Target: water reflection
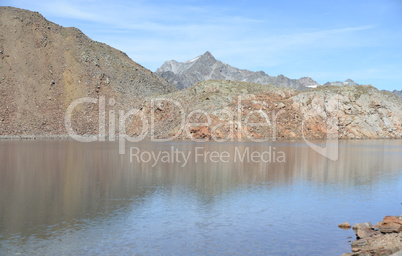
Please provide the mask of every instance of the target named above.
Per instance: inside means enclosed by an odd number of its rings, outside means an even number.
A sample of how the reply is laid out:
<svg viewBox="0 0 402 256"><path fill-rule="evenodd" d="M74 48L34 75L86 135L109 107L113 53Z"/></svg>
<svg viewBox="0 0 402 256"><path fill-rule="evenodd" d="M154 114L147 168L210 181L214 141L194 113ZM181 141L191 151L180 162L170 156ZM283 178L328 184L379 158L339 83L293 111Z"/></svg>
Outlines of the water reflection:
<svg viewBox="0 0 402 256"><path fill-rule="evenodd" d="M203 147L205 151L227 152L232 156L248 147L251 152L263 152L275 148L276 152L285 152L286 162L257 163L247 162L216 163L190 160L183 168L180 163L157 163L153 168L151 163L130 163L129 154L118 156L118 145L114 143L80 143L72 141L0 141L0 239L6 240L15 235L28 237L33 234L38 238L48 238L61 230L70 229L80 229L80 224L92 219L110 217L127 208L139 208L146 204L149 195L162 191L165 197L175 197L186 191L193 191L197 196L199 202L208 206L223 195L257 186L262 187L265 191L274 191L305 182L327 187L340 186L342 190L355 189L360 186L375 187L388 179L392 179L402 168L402 147L401 140L379 140L375 141L340 141L339 161L334 162L317 154L300 142L268 144L254 143L204 143L178 142L155 144L144 142L134 145L142 150L153 151L169 150L173 147L184 152L195 151L195 147Z"/></svg>
<svg viewBox="0 0 402 256"><path fill-rule="evenodd" d="M120 200L138 199L151 192L158 186L162 186L173 193L178 186L182 186L194 189L199 193L213 196L253 184L266 184L268 189L277 186L289 185L300 179L323 183L342 183L344 187L365 184L372 185L387 177L388 172L397 172L401 167L401 161L397 154L401 152L401 141L374 141L372 146L359 146L359 142L341 142L339 161L335 162L322 157L301 144L275 144L276 152L283 151L286 156L286 163L252 163L245 161L241 163L225 163L195 162L190 160L187 166L183 168L178 164L157 164L153 169L150 163L135 164L130 162L128 155L123 156L117 155L117 145L109 143L84 144L71 141L1 142L0 153L0 203L2 227L11 232L21 232L39 224L46 225L53 225L59 222L80 218L90 218L100 214L107 214L114 210L114 206L119 206ZM172 146L182 151L195 151L195 147L204 147L205 151L227 151L232 155L236 154L235 147L250 147L250 151L266 151L270 145L266 145L246 143L242 145L217 143L211 144L178 143L158 145L144 143L137 146L143 149L159 151Z"/></svg>

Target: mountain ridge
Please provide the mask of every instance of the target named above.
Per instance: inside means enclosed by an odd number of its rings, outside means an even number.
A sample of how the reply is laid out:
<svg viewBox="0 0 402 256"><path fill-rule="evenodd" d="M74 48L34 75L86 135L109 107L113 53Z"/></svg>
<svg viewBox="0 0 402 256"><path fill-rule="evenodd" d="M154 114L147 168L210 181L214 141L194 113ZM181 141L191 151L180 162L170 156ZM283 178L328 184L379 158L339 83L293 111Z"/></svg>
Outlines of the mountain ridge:
<svg viewBox="0 0 402 256"><path fill-rule="evenodd" d="M246 75L257 80L262 76L284 84L294 82L285 76L271 77L262 72L255 72L237 69L215 59L210 52L179 65L172 60L167 68L168 72L193 69L193 76L184 76L191 82L199 75L209 75L208 79L219 79L199 82L190 88L179 90L174 86L132 60L124 53L104 44L92 40L75 28L65 28L47 20L37 13L10 7L0 7L0 135L37 136L66 135L65 116L67 108L73 101L84 97L98 103L85 103L76 108L72 117L72 126L78 135L86 135L99 134L102 110L99 106L102 96L106 102L105 113L115 112L116 116L108 117L107 121L119 124L119 117L132 110L138 110L142 115L132 116L127 122L127 134L131 137L143 132L144 119L149 123L156 122L155 132L157 137L168 137L194 121L203 124L208 123L204 115L210 115L211 124L218 126L217 137L224 137L232 132L235 138L244 138L249 133L255 138L272 137L273 127L252 128L243 129L249 122L258 123L264 122L261 116L252 116L249 121L247 116L262 110L271 118L275 113L280 115L275 128L279 139L301 139L304 134L303 121L306 126L306 136L310 138L325 138L328 132L326 120L330 117L337 116L339 121L339 138L402 138L402 100L393 92L380 92L372 86L350 85L337 86L331 85L303 90L297 90L287 87L279 87L267 84L219 80L221 71L233 71L233 77ZM212 138L214 130L207 126L189 127L190 136L197 138ZM305 77L296 81L301 84L316 83L311 78ZM157 102L161 100L160 95L173 101L153 105L153 99ZM173 111L176 103L183 105L181 112ZM181 116L185 113L189 114L183 127ZM240 112L243 119L231 119ZM244 101L238 103L238 96L244 97ZM191 139L185 134L178 139Z"/></svg>
<svg viewBox="0 0 402 256"><path fill-rule="evenodd" d="M307 77L303 77L299 79L291 79L283 75L271 76L262 71L257 71L257 72L236 68L228 64L218 60L208 51L203 54L191 60L183 62L179 62L174 60L166 61L161 67L156 70L155 74L159 75L180 89L188 88L199 82L212 79L217 80L230 80L254 83L267 84L278 86L289 87L301 90L309 88L315 87L319 84L311 78Z"/></svg>
<svg viewBox="0 0 402 256"><path fill-rule="evenodd" d="M399 90L395 90L391 92L397 95L402 99L402 90L397 91Z"/></svg>

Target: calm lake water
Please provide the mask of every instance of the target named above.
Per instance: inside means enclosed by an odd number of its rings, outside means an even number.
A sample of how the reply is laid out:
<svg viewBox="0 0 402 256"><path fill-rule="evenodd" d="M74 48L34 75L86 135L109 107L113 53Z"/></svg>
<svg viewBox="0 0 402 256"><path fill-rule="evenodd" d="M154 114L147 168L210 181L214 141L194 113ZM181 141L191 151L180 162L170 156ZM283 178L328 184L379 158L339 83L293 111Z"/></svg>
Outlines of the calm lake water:
<svg viewBox="0 0 402 256"><path fill-rule="evenodd" d="M338 161L329 160L312 151L303 142L259 143L201 143L187 142L153 143L144 142L128 145L125 155L118 155L118 143L83 143L72 141L50 141L0 141L0 255L248 255L339 255L350 250L350 241L354 239L354 231L338 229L337 225L346 221L352 224L369 221L375 223L387 215L402 215L402 140L340 141ZM264 153L262 162L234 159L248 150L250 154ZM223 153L223 161L216 162L216 158L196 156L197 151ZM187 163L180 162L180 152L191 153ZM151 161L152 154L166 155L164 160ZM285 159L277 159L280 154L285 154Z"/></svg>

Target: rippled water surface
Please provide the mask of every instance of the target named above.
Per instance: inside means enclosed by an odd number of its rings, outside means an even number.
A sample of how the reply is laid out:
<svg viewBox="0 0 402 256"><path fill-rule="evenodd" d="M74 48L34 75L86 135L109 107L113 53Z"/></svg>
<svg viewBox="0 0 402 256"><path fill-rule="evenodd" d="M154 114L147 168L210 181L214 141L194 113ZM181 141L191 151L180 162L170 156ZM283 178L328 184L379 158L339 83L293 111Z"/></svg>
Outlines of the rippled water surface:
<svg viewBox="0 0 402 256"><path fill-rule="evenodd" d="M365 221L377 222L387 215L402 215L402 140L374 140L369 141L340 141L338 161L329 160L312 151L303 142L275 143L206 143L183 142L159 143L142 142L134 145L127 145L126 155L119 155L117 143L83 143L72 141L0 141L0 255L245 255L339 255L350 250L350 242L354 236L353 231L339 229L337 225L346 221L352 224ZM159 152L172 156L172 152L191 152L187 164L177 160L139 161L130 155L130 147L136 147L131 153L143 153L143 159ZM235 159L236 155L247 150L256 154L265 152L263 161L243 160ZM228 157L223 159L196 157L197 152L225 152ZM285 159L277 159L282 153Z"/></svg>

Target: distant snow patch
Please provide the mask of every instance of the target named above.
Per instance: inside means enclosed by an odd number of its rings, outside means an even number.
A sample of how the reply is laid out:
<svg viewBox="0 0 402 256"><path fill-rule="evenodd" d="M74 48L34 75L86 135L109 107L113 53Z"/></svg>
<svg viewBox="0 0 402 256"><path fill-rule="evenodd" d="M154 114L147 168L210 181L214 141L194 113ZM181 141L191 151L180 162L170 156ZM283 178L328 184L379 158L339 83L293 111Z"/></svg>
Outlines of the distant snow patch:
<svg viewBox="0 0 402 256"><path fill-rule="evenodd" d="M202 56L199 56L191 60L184 62L187 63L191 63L196 61Z"/></svg>

